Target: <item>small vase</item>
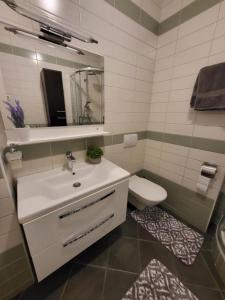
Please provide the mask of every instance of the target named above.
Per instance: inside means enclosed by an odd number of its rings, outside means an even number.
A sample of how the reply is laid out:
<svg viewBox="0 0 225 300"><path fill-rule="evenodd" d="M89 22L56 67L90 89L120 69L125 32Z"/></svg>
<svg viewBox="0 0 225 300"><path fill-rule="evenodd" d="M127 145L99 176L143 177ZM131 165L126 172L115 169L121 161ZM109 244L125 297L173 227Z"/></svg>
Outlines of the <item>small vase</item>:
<svg viewBox="0 0 225 300"><path fill-rule="evenodd" d="M88 161L93 164L97 164L101 162L101 157L97 158L92 158L88 157Z"/></svg>

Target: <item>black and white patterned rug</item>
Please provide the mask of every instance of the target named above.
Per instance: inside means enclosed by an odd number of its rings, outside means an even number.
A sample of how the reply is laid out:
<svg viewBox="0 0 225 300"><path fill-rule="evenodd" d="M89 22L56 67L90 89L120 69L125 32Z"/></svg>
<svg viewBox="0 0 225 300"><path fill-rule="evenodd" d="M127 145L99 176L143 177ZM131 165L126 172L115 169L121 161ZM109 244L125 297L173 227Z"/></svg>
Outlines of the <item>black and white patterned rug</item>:
<svg viewBox="0 0 225 300"><path fill-rule="evenodd" d="M188 289L181 283L179 279L170 272L160 261L153 258L137 279L122 299L123 300L170 300L174 299L179 300L198 300L198 298Z"/></svg>
<svg viewBox="0 0 225 300"><path fill-rule="evenodd" d="M131 212L131 216L144 228L152 235L157 239L170 251L178 258L187 265L193 264L200 250L204 240L204 236L201 234L195 231L186 225L179 221L177 219L160 208L156 206L152 207L146 207L143 211L136 210Z"/></svg>

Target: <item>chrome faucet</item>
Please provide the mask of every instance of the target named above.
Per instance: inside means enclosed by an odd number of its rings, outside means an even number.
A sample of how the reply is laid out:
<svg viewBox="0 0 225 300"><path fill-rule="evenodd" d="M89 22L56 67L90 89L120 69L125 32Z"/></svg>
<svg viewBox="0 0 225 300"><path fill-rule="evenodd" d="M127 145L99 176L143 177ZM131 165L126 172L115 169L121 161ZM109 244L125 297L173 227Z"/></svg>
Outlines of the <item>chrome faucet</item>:
<svg viewBox="0 0 225 300"><path fill-rule="evenodd" d="M67 161L68 163L68 167L72 172L73 175L75 175L75 163L76 159L73 155L71 151L67 151L66 154Z"/></svg>

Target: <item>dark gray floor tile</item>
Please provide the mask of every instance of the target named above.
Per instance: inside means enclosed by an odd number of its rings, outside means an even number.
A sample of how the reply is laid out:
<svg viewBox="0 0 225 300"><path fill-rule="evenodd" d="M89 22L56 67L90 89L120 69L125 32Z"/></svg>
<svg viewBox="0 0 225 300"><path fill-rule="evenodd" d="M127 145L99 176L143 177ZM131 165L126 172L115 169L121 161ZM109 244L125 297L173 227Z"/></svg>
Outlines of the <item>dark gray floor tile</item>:
<svg viewBox="0 0 225 300"><path fill-rule="evenodd" d="M203 252L200 252L195 261L191 266L188 266L179 261L177 264L177 272L178 276L183 283L186 283L198 285L210 288L218 288L218 285L215 280L201 253Z"/></svg>
<svg viewBox="0 0 225 300"><path fill-rule="evenodd" d="M219 290L214 290L203 287L191 285L190 284L186 284L186 287L189 288L190 291L197 296L199 300L224 300L223 297L223 296Z"/></svg>
<svg viewBox="0 0 225 300"><path fill-rule="evenodd" d="M225 291L225 285L219 275L214 265L214 264L211 253L210 251L202 251L202 253L203 257L211 272L213 276L217 283L217 284L220 288L221 289Z"/></svg>
<svg viewBox="0 0 225 300"><path fill-rule="evenodd" d="M207 235L206 236L203 243L202 248L202 249L207 250L211 250L212 248L212 242L213 240L211 236Z"/></svg>
<svg viewBox="0 0 225 300"><path fill-rule="evenodd" d="M104 280L106 270L102 268L74 264L74 266L62 297L62 300L100 300L102 296Z"/></svg>
<svg viewBox="0 0 225 300"><path fill-rule="evenodd" d="M130 203L128 201L127 210L128 215L129 214L133 211L137 209L137 208ZM129 198L129 195L128 196Z"/></svg>
<svg viewBox="0 0 225 300"><path fill-rule="evenodd" d="M149 262L153 259L157 259L167 267L172 273L176 274L176 259L172 253L171 253L163 246L158 242L149 242L140 240L140 245L141 265L142 269L144 269Z"/></svg>
<svg viewBox="0 0 225 300"><path fill-rule="evenodd" d="M67 281L72 265L71 263L68 263L49 276L39 283L37 283L32 286L25 291L20 299L21 300L56 300L60 299L63 289Z"/></svg>
<svg viewBox="0 0 225 300"><path fill-rule="evenodd" d="M211 236L212 237L215 235L217 227L217 225L213 223L210 223L210 224L207 230L207 234Z"/></svg>
<svg viewBox="0 0 225 300"><path fill-rule="evenodd" d="M212 250L212 244L213 238L215 234L215 228L214 224L211 224L208 229L206 234L204 236L204 241L202 247L202 249L208 250Z"/></svg>
<svg viewBox="0 0 225 300"><path fill-rule="evenodd" d="M10 300L18 300L22 299L22 293L19 294Z"/></svg>
<svg viewBox="0 0 225 300"><path fill-rule="evenodd" d="M112 245L110 249L109 260L109 267L116 269L127 271L131 272L138 273L141 271L140 266L140 262L139 249L138 240L130 238L124 237L119 237L117 241Z"/></svg>
<svg viewBox="0 0 225 300"><path fill-rule="evenodd" d="M145 240L153 242L158 242L158 240L153 237L147 230L145 230L142 226L138 225L138 235L139 239Z"/></svg>
<svg viewBox="0 0 225 300"><path fill-rule="evenodd" d="M136 221L129 215L127 215L126 221L114 230L114 234L119 234L117 235L125 236L135 238L139 237L138 236L138 225Z"/></svg>
<svg viewBox="0 0 225 300"><path fill-rule="evenodd" d="M106 300L121 300L124 295L128 289L132 286L133 283L136 279L138 275L133 274L125 272L111 270L107 270L106 279L104 289L104 294L103 299Z"/></svg>
<svg viewBox="0 0 225 300"><path fill-rule="evenodd" d="M92 245L87 249L79 255L74 259L74 262L79 262L79 263L95 265L100 266L106 266L108 265L109 249L110 246L108 238L106 237L107 238L103 238Z"/></svg>

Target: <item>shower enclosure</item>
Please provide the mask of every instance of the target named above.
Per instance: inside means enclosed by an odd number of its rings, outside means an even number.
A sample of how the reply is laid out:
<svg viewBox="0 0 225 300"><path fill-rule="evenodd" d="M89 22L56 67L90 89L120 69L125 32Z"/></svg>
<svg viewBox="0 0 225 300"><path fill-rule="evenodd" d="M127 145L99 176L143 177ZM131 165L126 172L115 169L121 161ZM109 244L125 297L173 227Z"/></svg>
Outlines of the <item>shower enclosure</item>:
<svg viewBox="0 0 225 300"><path fill-rule="evenodd" d="M221 278L225 285L225 216L223 216L220 221L218 225L217 224L216 234L213 240L213 254L214 264Z"/></svg>
<svg viewBox="0 0 225 300"><path fill-rule="evenodd" d="M103 91L104 87L104 69L92 67L88 67L82 68L75 71L71 76L71 91L72 99L73 119L73 123L76 125L99 124L104 123L104 101L103 97L104 93Z"/></svg>

